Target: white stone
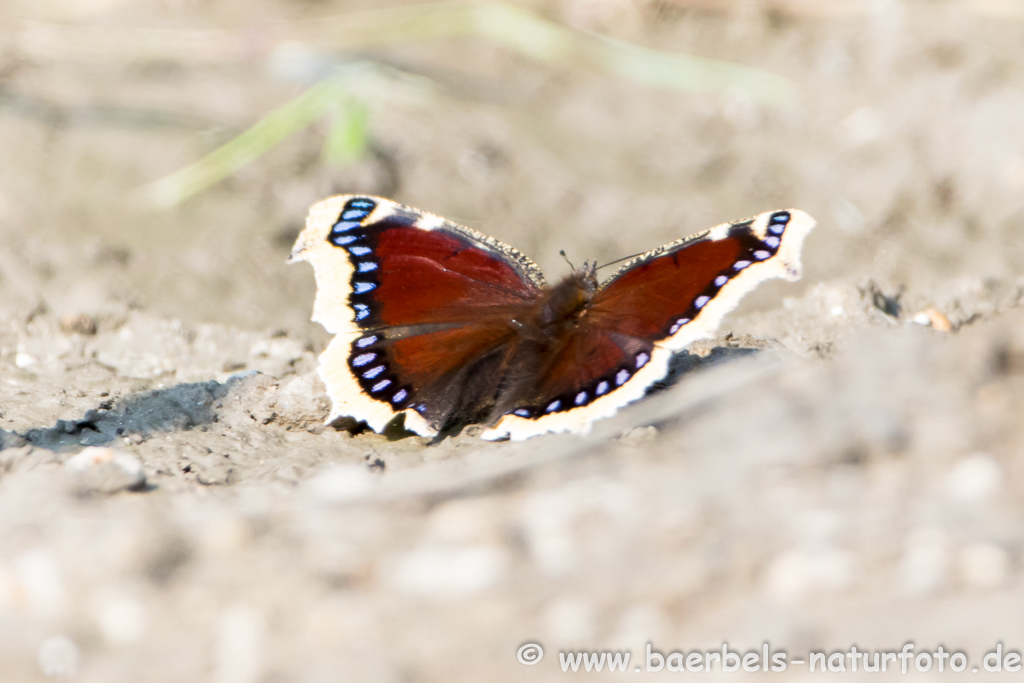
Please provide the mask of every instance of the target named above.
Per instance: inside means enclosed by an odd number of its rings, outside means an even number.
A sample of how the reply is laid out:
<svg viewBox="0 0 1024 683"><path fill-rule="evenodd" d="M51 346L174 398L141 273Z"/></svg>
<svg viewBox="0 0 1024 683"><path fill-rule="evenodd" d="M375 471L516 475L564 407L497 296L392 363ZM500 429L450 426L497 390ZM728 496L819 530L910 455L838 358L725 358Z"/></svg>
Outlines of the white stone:
<svg viewBox="0 0 1024 683"><path fill-rule="evenodd" d="M978 453L961 459L956 463L946 478L946 489L949 496L954 500L966 503L976 503L989 500L995 496L1002 487L1003 477L1003 471L1000 465L992 456L982 453Z"/></svg>
<svg viewBox="0 0 1024 683"><path fill-rule="evenodd" d="M65 470L71 474L76 487L82 492L114 493L118 491L138 489L145 485L146 477L141 461L133 455L105 447L87 447L64 462Z"/></svg>
<svg viewBox="0 0 1024 683"><path fill-rule="evenodd" d="M22 352L17 352L15 356L15 365L21 369L26 369L35 365L38 363L38 359L28 353Z"/></svg>

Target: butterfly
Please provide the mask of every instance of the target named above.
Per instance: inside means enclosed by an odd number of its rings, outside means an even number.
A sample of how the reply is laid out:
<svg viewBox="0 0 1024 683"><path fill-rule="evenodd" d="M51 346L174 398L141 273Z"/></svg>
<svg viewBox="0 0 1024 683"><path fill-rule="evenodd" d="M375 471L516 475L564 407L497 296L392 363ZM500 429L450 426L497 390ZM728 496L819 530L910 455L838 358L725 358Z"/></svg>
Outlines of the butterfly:
<svg viewBox="0 0 1024 683"><path fill-rule="evenodd" d="M642 397L649 387L667 374L672 354L713 333L722 319L756 284L771 278L799 279L801 244L816 222L800 210L774 211L719 226L649 251L628 261L606 281L599 284L591 262L550 286L533 261L505 243L435 215L374 196L340 195L313 204L288 262L305 261L312 264L317 286L312 318L335 336L319 359L319 371L333 405L328 423L344 415L363 421L378 433L401 414L405 428L423 436L434 436L453 425L485 421L484 440L520 440L549 432L588 432L593 422Z"/></svg>

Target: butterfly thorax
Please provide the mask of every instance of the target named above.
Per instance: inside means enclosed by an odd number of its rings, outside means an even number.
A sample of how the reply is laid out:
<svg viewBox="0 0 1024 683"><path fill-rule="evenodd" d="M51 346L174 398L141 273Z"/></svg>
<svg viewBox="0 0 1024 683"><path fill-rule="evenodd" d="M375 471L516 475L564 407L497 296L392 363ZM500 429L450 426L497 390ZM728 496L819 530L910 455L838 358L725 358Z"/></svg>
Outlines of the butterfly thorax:
<svg viewBox="0 0 1024 683"><path fill-rule="evenodd" d="M596 279L592 270L586 268L576 271L540 295L534 310L536 324L542 332L551 333L568 326L573 326L583 313L593 296L596 289Z"/></svg>

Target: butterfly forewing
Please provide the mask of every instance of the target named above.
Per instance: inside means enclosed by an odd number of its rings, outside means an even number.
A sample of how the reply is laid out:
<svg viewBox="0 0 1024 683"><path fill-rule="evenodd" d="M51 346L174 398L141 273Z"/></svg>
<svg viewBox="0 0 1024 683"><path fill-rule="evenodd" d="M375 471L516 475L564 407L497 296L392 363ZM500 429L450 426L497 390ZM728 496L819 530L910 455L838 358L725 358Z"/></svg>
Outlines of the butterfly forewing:
<svg viewBox="0 0 1024 683"><path fill-rule="evenodd" d="M378 431L399 412L406 412L406 425L421 434L434 435L460 401L449 401L446 392L467 393L463 387L455 386L457 377L480 380L482 369L463 369L476 362L492 362L493 349L508 340L510 319L530 307L544 281L535 265L511 247L451 222L380 198L367 196L341 196L322 201L311 209L307 226L296 242L292 260L309 260L314 266L319 290L313 318L338 335L321 358L320 370L333 402L332 418L346 414L366 421Z"/></svg>

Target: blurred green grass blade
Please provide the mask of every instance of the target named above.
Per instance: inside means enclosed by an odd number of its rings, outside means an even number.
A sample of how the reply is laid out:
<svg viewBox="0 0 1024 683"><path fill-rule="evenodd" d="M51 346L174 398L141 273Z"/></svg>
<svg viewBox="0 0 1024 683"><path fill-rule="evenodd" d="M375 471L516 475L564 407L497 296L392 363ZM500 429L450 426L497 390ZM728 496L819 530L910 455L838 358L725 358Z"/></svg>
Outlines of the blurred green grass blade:
<svg viewBox="0 0 1024 683"><path fill-rule="evenodd" d="M518 7L497 3L476 6L476 26L481 35L540 61L551 63L563 63L575 57L597 68L645 85L662 88L706 92L740 90L758 102L777 106L792 104L798 93L794 83L773 73L729 62L652 49L603 36L571 30Z"/></svg>
<svg viewBox="0 0 1024 683"><path fill-rule="evenodd" d="M139 190L137 199L145 206L152 208L170 208L233 174L291 135L303 129L324 114L337 101L340 87L334 79L329 79L314 86L298 97L272 112L241 134L196 162Z"/></svg>
<svg viewBox="0 0 1024 683"><path fill-rule="evenodd" d="M342 165L358 161L365 153L367 146L369 122L369 110L364 102L349 96L342 104L334 117L334 121L323 146L323 158L327 163Z"/></svg>
<svg viewBox="0 0 1024 683"><path fill-rule="evenodd" d="M361 11L294 23L288 33L289 39L315 45L322 50L360 50L402 42L472 37L479 37L541 62L561 66L581 64L652 87L702 92L741 91L756 101L774 106L793 102L797 88L791 81L767 71L726 61L697 57L683 53L661 51L566 27L524 8L500 2L463 3L453 2Z"/></svg>
<svg viewBox="0 0 1024 683"><path fill-rule="evenodd" d="M798 89L792 81L772 73L728 62L674 53L666 53L600 36L593 36L593 42L585 47L586 54L592 61L617 74L639 83L651 86L701 92L716 92L726 90L740 90L759 103L777 106L791 106L797 101Z"/></svg>
<svg viewBox="0 0 1024 683"><path fill-rule="evenodd" d="M786 79L766 71L722 61L660 51L593 34L568 29L527 10L502 3L450 3L367 11L293 25L301 39L324 48L338 48L337 29L345 28L341 35L355 35L362 46L370 46L417 39L479 36L546 64L563 65L578 62L647 86L701 92L736 90L763 104L784 105L796 102L797 87ZM326 161L343 164L357 160L366 150L370 112L375 96L357 98L344 83L359 84L361 72L379 72L379 66L363 63L363 70L351 65L263 118L251 128L198 161L137 191L142 204L151 208L170 208L224 179L325 114L336 110L335 121L322 150Z"/></svg>
<svg viewBox="0 0 1024 683"><path fill-rule="evenodd" d="M584 35L550 21L530 11L501 3L491 3L474 6L474 26L477 34L527 56L548 63L557 63L564 62L571 57L577 47L577 40Z"/></svg>
<svg viewBox="0 0 1024 683"><path fill-rule="evenodd" d="M222 64L230 62L252 62L254 56L268 56L285 43L301 43L328 52L353 52L403 42L480 36L544 63L565 64L574 60L649 86L696 91L739 90L762 103L777 104L791 99L796 87L789 81L758 68L671 52L659 51L562 26L527 9L499 2L451 2L367 10L241 29L182 30L68 26L43 22L13 22L12 27L20 51L34 60L112 60L133 63L152 61L185 64ZM254 47L254 35L262 36Z"/></svg>

